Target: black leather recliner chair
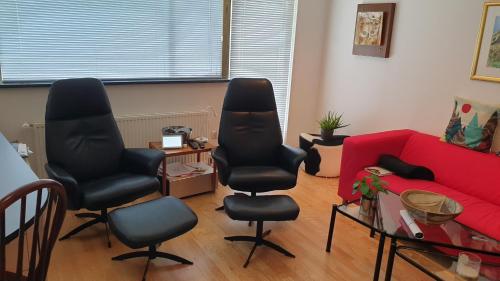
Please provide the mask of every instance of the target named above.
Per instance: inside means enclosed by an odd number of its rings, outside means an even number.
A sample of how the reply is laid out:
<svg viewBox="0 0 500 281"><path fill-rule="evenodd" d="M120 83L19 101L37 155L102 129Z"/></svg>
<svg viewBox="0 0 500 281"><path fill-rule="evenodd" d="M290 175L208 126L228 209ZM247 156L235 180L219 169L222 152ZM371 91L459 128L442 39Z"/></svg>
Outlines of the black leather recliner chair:
<svg viewBox="0 0 500 281"><path fill-rule="evenodd" d="M97 223L105 223L107 232L108 246L111 246L109 237L107 209L127 203L159 190L160 184L156 176L158 167L164 157L163 152L147 149L126 149L114 118L108 98L103 85L98 79L90 78L60 80L53 83L48 98L45 117L46 127L46 151L48 162L46 170L50 178L58 181L63 184L67 192L69 209L78 210L83 208L93 211L100 211L100 214L92 213L80 213L76 217L93 219L76 228L61 238L63 240Z"/></svg>
<svg viewBox="0 0 500 281"><path fill-rule="evenodd" d="M292 188L296 185L298 168L306 155L303 150L284 145L272 85L268 79L235 78L230 81L224 101L221 116L218 141L219 145L212 154L218 169L219 180L222 185L227 185L236 191L250 192L253 197L258 193L276 190L284 190Z"/></svg>

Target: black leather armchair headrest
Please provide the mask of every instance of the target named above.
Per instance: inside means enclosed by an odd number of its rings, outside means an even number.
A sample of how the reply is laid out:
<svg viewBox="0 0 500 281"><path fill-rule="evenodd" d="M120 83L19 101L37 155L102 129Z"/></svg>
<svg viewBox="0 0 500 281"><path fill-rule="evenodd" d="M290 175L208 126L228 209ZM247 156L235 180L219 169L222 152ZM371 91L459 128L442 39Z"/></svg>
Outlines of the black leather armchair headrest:
<svg viewBox="0 0 500 281"><path fill-rule="evenodd" d="M276 103L275 101L273 87L270 81L266 79L240 78L233 78L229 84L224 101L223 108L224 111L241 112L257 112L272 111L276 110Z"/></svg>
<svg viewBox="0 0 500 281"><path fill-rule="evenodd" d="M276 156L282 144L282 137L278 114L276 106L273 88L270 80L259 78L235 78L230 81L224 101L221 116L218 141L220 146L224 148L227 154L229 166L248 166L271 165L276 164L277 158Z"/></svg>
<svg viewBox="0 0 500 281"><path fill-rule="evenodd" d="M86 117L103 115L111 113L111 107L103 85L100 80L93 78L80 78L76 79L67 79L56 81L51 86L46 108L45 121L78 119Z"/></svg>
<svg viewBox="0 0 500 281"><path fill-rule="evenodd" d="M118 172L124 146L120 132L116 124L106 92L100 80L92 78L81 78L79 79L65 79L54 82L49 93L45 115L46 129L46 153L49 164L55 164L59 166L71 175L78 181L85 181L111 175Z"/></svg>

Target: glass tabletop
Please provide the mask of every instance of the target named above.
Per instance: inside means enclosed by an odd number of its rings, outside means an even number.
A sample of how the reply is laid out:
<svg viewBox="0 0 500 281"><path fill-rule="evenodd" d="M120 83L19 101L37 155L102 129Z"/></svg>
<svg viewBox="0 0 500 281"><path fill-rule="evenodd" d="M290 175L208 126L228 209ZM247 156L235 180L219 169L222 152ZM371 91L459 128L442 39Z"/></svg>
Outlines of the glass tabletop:
<svg viewBox="0 0 500 281"><path fill-rule="evenodd" d="M400 241L396 251L398 256L405 259L409 262L416 264L435 275L440 280L463 280L456 273L457 257L460 252L476 252L482 260L479 280L500 280L500 242L486 236L453 220L440 225L429 225L416 222L425 236L421 239L415 237L401 218L400 211L405 209L402 204L398 195L390 192L386 194L380 192L374 206L373 215L368 216L360 214L360 206L355 202L344 204L337 207L337 211L366 226L375 231Z"/></svg>
<svg viewBox="0 0 500 281"><path fill-rule="evenodd" d="M500 263L500 242L485 236L453 220L440 225L428 225L416 222L424 234L423 239L417 239L412 233L402 219L399 212L404 209L399 196L391 192L386 194L379 193L373 216L364 216L359 213L359 205L353 203L345 204L338 206L338 211L371 228L379 232L385 232L388 236L403 240L431 244L438 246L450 247L456 249L442 249L448 253L458 253L459 250L471 250L478 253L488 254L489 253L498 257L490 256L495 262Z"/></svg>

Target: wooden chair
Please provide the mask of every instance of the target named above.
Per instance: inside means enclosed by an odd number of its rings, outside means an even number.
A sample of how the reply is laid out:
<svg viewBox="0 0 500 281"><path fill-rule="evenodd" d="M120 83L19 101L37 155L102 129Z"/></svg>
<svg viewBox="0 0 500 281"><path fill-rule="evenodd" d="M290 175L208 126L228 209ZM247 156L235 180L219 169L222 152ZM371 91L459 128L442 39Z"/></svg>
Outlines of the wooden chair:
<svg viewBox="0 0 500 281"><path fill-rule="evenodd" d="M19 188L0 200L0 280L5 281L43 281L46 279L47 271L50 261L50 256L63 222L67 205L65 192L63 186L57 182L52 180L40 180ZM19 229L14 233L6 236L6 212L8 208L14 205L19 206ZM15 272L7 271L7 264L6 245L17 237L17 256L13 263L16 263ZM27 202L36 204L35 205L33 218L26 218L27 212ZM17 207L8 211L10 217ZM24 256L25 252L29 255Z"/></svg>

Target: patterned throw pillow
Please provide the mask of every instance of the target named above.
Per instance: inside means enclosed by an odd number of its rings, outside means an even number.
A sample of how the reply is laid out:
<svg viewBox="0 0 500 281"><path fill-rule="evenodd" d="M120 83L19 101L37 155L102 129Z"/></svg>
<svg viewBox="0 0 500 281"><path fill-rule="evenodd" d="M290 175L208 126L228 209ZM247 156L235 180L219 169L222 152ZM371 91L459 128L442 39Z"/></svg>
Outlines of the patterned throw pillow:
<svg viewBox="0 0 500 281"><path fill-rule="evenodd" d="M455 105L449 124L446 129L444 139L446 142L465 147L477 151L489 153L491 147L494 134L497 127L499 116L499 106L482 104L478 102L458 97L455 97Z"/></svg>

